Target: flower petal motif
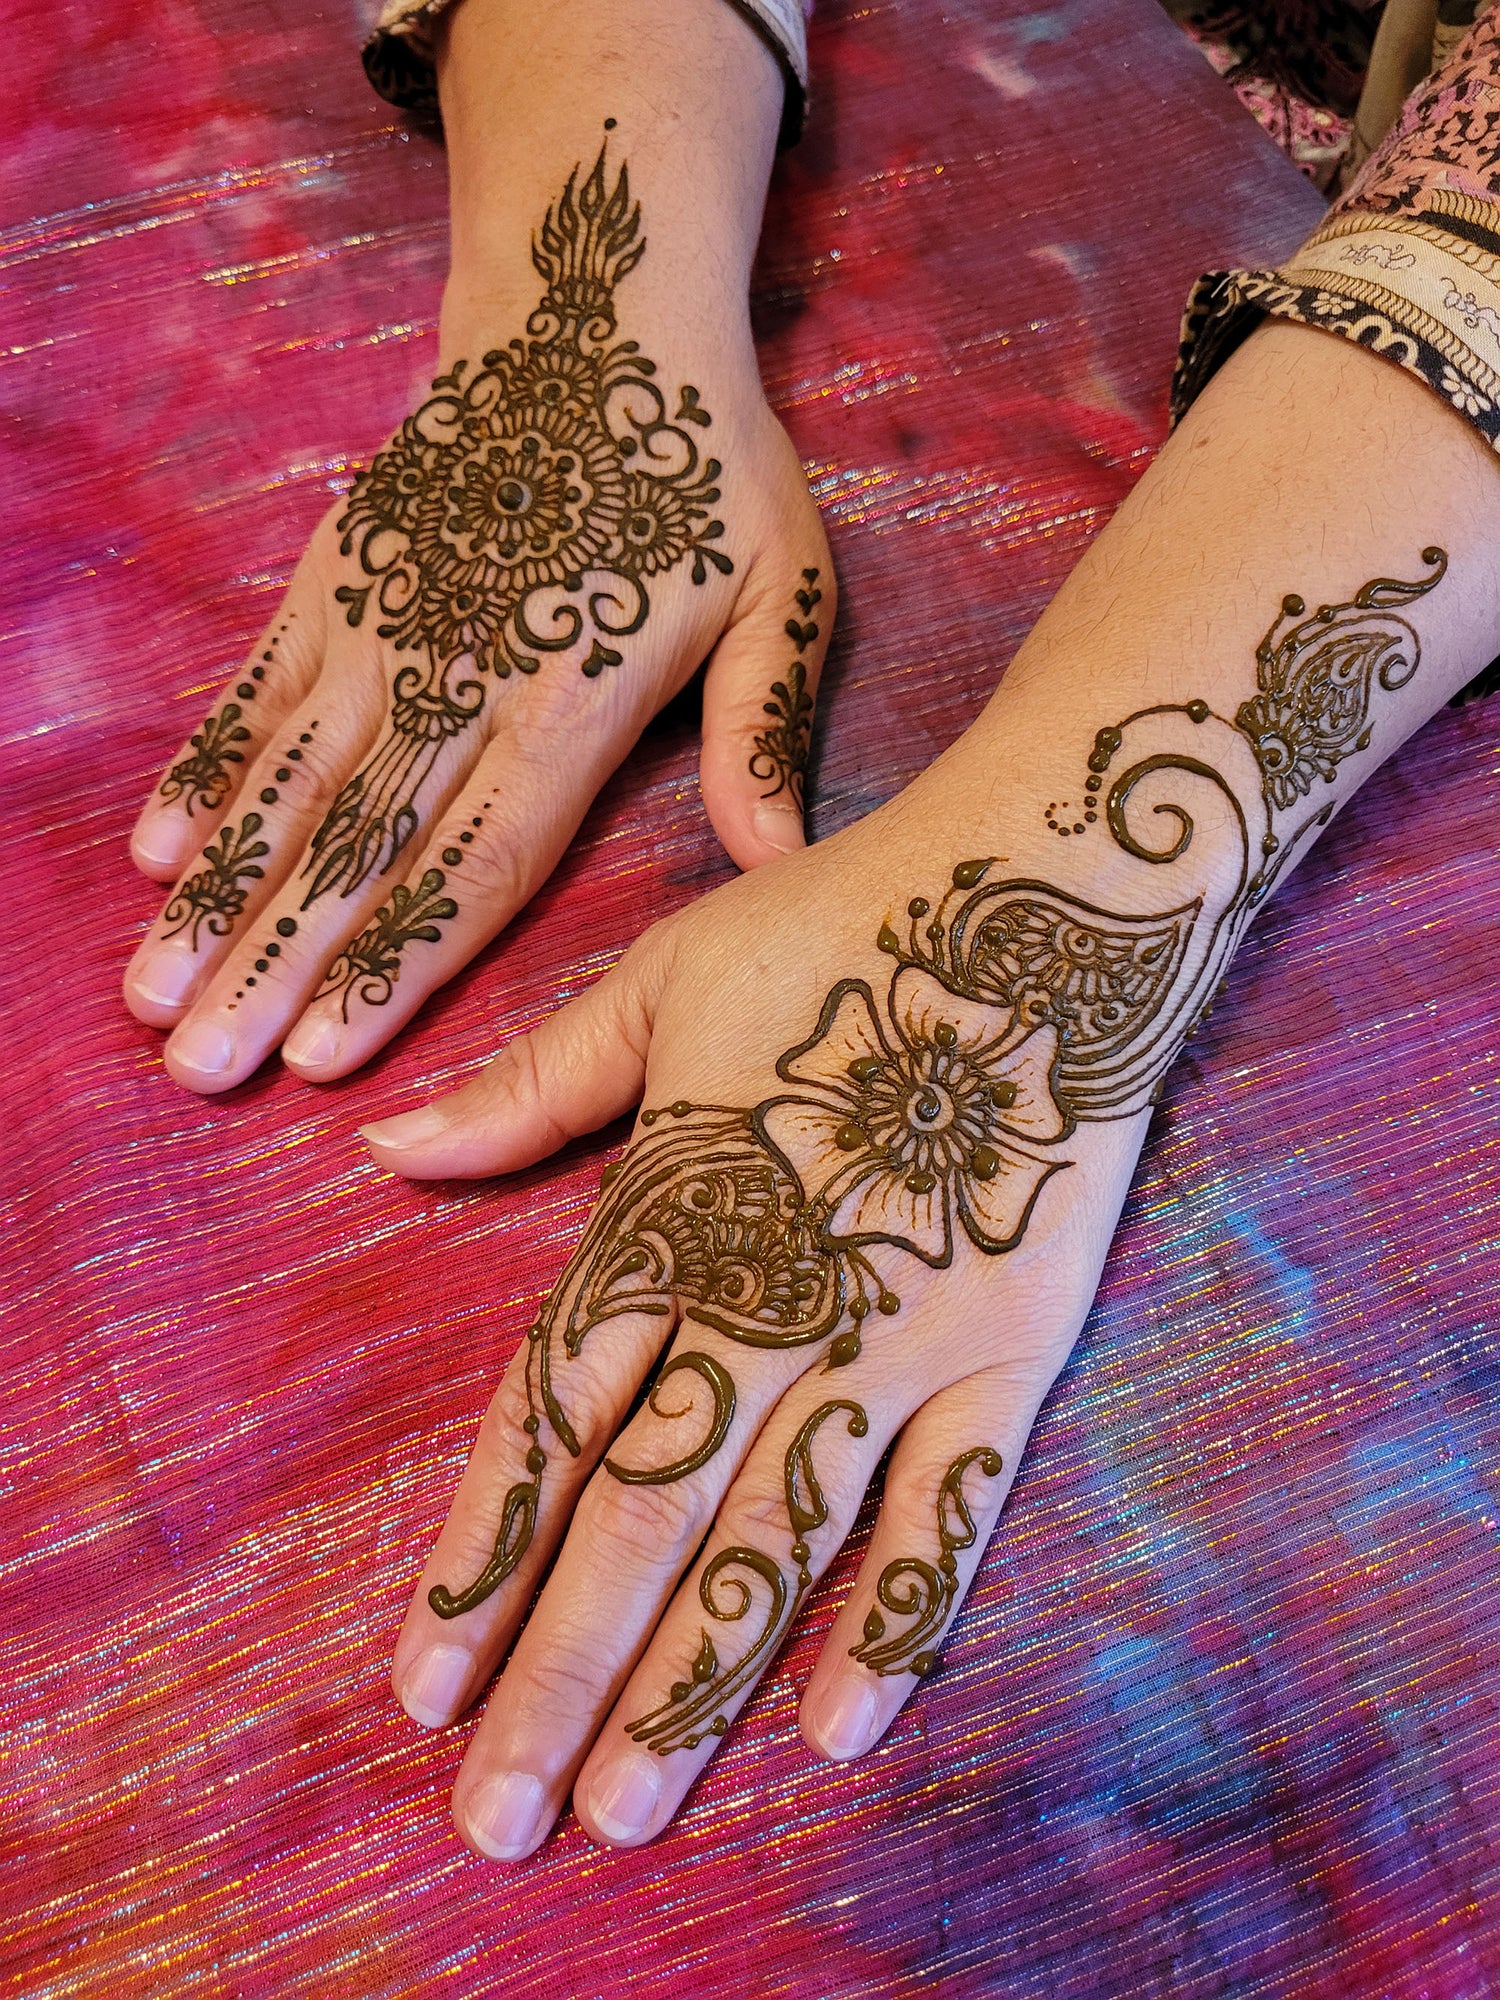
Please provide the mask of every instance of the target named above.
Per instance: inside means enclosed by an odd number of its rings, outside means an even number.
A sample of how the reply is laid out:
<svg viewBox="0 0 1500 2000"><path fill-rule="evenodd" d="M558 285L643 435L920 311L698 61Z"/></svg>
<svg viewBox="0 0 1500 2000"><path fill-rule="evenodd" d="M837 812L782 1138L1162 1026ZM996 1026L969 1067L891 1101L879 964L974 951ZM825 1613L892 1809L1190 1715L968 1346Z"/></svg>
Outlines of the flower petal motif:
<svg viewBox="0 0 1500 2000"><path fill-rule="evenodd" d="M1055 1026L1048 1024L1036 1029L1007 1054L984 1064L986 1071L995 1081L1009 1084L1016 1093L1013 1101L1000 1114L999 1123L1005 1130L1042 1143L1052 1143L1065 1135L1068 1126L1052 1090L1052 1078L1058 1057L1058 1032Z"/></svg>
<svg viewBox="0 0 1500 2000"><path fill-rule="evenodd" d="M826 1235L832 1241L854 1243L884 1241L912 1252L930 1265L941 1268L951 1261L951 1242L948 1183L940 1178L930 1189L920 1192L911 1189L902 1173L878 1163L836 1205L826 1225Z"/></svg>
<svg viewBox="0 0 1500 2000"><path fill-rule="evenodd" d="M897 1033L910 1049L937 1044L942 1027L954 1030L954 1048L972 1057L1015 1038L1015 1010L951 992L927 969L904 963L894 975L890 997L891 1018Z"/></svg>
<svg viewBox="0 0 1500 2000"><path fill-rule="evenodd" d="M839 1144L837 1135L846 1128L849 1111L808 1099L777 1098L761 1106L757 1117L762 1131L795 1173L807 1201L813 1201L839 1175L855 1164L849 1149ZM870 1159L868 1149L862 1149L862 1158Z"/></svg>
<svg viewBox="0 0 1500 2000"><path fill-rule="evenodd" d="M850 980L839 983L828 996L815 1033L807 1043L783 1056L777 1065L778 1073L788 1081L812 1084L834 1091L847 1102L857 1095L849 1073L849 1064L863 1057L888 1058L891 1053L877 1019L869 987L863 982Z"/></svg>
<svg viewBox="0 0 1500 2000"><path fill-rule="evenodd" d="M1072 1162L1041 1160L1012 1147L1002 1145L994 1148L999 1164L991 1178L981 1180L970 1172L958 1176L957 1199L960 1217L970 1238L982 1249L991 1253L1011 1248L1022 1236L1039 1190L1049 1176Z"/></svg>

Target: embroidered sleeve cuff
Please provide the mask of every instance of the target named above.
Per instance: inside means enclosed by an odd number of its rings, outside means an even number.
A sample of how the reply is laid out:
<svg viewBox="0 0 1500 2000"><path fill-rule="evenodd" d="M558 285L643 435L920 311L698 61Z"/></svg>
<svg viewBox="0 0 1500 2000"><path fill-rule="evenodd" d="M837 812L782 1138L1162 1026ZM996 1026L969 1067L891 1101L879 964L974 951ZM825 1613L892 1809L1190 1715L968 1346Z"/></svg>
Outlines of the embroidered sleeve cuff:
<svg viewBox="0 0 1500 2000"><path fill-rule="evenodd" d="M388 101L436 123L439 117L433 38L436 21L457 0L386 0L375 31L361 52L366 73L376 92ZM789 147L800 136L809 97L806 29L802 0L701 0L704 5L730 5L770 47L783 72L785 93L779 144Z"/></svg>

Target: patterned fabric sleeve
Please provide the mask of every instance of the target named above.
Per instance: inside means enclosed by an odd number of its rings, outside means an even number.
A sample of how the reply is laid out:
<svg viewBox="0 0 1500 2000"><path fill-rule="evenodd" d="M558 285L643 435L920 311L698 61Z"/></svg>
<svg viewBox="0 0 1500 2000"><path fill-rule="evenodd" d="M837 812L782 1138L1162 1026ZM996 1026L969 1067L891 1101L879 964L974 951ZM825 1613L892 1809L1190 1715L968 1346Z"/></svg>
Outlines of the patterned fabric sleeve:
<svg viewBox="0 0 1500 2000"><path fill-rule="evenodd" d="M1411 94L1397 122L1308 241L1278 270L1217 271L1201 276L1188 299L1173 386L1172 415L1175 423L1226 358L1267 314L1316 325L1368 347L1423 380L1500 450L1500 7L1483 13L1443 66Z"/></svg>
<svg viewBox="0 0 1500 2000"><path fill-rule="evenodd" d="M1172 390L1174 425L1224 361L1267 315L1315 325L1367 347L1425 382L1500 451L1500 6L1482 15L1444 64L1410 95L1397 122L1308 241L1278 270L1211 271L1199 278L1188 299ZM1464 692L1467 699L1500 688L1499 661Z"/></svg>
<svg viewBox="0 0 1500 2000"><path fill-rule="evenodd" d="M362 50L365 70L378 95L436 123L438 114L433 38L435 22L457 0L385 0L375 32ZM705 5L731 5L769 46L782 68L786 93L779 143L787 147L799 138L807 106L808 76L805 16L812 14L811 0L702 0Z"/></svg>

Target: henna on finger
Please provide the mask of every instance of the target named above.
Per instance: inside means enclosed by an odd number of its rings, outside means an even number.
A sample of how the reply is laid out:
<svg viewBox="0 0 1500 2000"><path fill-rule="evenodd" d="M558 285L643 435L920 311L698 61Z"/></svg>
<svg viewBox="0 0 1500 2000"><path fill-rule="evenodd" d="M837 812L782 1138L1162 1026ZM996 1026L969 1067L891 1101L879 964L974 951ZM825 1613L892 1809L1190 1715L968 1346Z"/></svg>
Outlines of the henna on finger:
<svg viewBox="0 0 1500 2000"><path fill-rule="evenodd" d="M694 1412L692 1402L676 1410L665 1410L656 1398L666 1381L684 1371L698 1375L707 1385L713 1400L709 1426L702 1441L681 1457L660 1467L628 1468L607 1457L603 1462L608 1473L625 1484L668 1484L689 1475L708 1463L726 1439L736 1409L736 1387L728 1370L711 1356L696 1350L682 1350L665 1361L648 1393L646 1407L654 1414L673 1423Z"/></svg>
<svg viewBox="0 0 1500 2000"><path fill-rule="evenodd" d="M787 669L785 679L772 682L771 697L764 705L764 713L772 719L771 725L756 735L748 768L752 777L770 787L759 796L763 802L787 793L800 809L804 803L805 779L809 758L813 704L807 693L806 649L819 637L819 626L812 621L812 612L823 596L816 586L820 571L814 567L802 571L802 586L794 595L799 616L788 619L785 630L797 647L797 655Z"/></svg>
<svg viewBox="0 0 1500 2000"><path fill-rule="evenodd" d="M936 1565L918 1557L898 1557L883 1568L876 1587L877 1605L866 1615L861 1642L849 1648L850 1655L881 1676L907 1671L919 1677L929 1674L937 1664L936 1642L945 1628L957 1594L957 1556L974 1545L978 1529L963 1490L963 1475L974 1464L989 1478L998 1477L1003 1468L1001 1454L983 1444L963 1452L949 1466L940 1485L936 1508L940 1555ZM888 1634L882 1610L912 1622L893 1634Z"/></svg>
<svg viewBox="0 0 1500 2000"><path fill-rule="evenodd" d="M721 1666L712 1637L705 1627L687 1678L674 1683L662 1704L624 1727L630 1736L663 1757L678 1749L695 1750L707 1737L724 1735L730 1722L724 1709L757 1679L787 1625L794 1619L812 1583L810 1535L828 1522L829 1508L812 1460L812 1441L825 1422L836 1414L846 1415L848 1435L861 1439L868 1434L868 1418L862 1406L844 1398L822 1402L798 1429L784 1457L783 1487L795 1575L789 1580L776 1561L756 1549L736 1545L719 1551L705 1566L699 1584L700 1602L710 1617L721 1624L736 1624L747 1616L755 1599L751 1588L731 1571L748 1571L768 1587L761 1629L748 1649L728 1668ZM727 1578L730 1588L721 1595L720 1583Z"/></svg>
<svg viewBox="0 0 1500 2000"><path fill-rule="evenodd" d="M256 662L239 678L232 695L190 736L188 753L169 768L160 782L156 797L169 804L181 800L189 817L200 804L212 813L221 805L238 780L234 767L243 765L254 733L247 723L251 704L257 700L282 640L297 614L289 612L269 637Z"/></svg>

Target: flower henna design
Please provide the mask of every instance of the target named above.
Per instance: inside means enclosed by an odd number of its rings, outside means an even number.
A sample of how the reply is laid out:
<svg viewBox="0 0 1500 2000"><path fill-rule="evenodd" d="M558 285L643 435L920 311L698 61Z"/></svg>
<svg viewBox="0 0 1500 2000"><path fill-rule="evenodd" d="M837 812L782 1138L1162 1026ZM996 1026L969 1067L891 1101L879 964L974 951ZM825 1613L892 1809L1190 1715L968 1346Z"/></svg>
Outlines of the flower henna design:
<svg viewBox="0 0 1500 2000"><path fill-rule="evenodd" d="M262 859L270 853L269 843L256 838L264 822L260 813L247 813L237 829L225 824L216 843L209 843L201 857L209 865L188 878L175 893L164 910L164 919L173 926L162 935L168 939L187 931L192 949L197 950L202 929L215 938L226 936L246 905L248 890L240 885L263 877Z"/></svg>
<svg viewBox="0 0 1500 2000"><path fill-rule="evenodd" d="M764 709L773 724L755 737L749 769L752 776L770 787L760 795L764 801L787 791L800 808L804 801L804 785L809 753L813 704L806 692L806 668L801 656L819 635L819 629L810 616L823 595L815 586L820 572L816 567L802 571L803 587L794 594L800 616L789 619L784 630L796 645L798 656L787 669L786 679L774 682Z"/></svg>
<svg viewBox="0 0 1500 2000"><path fill-rule="evenodd" d="M812 1583L810 1535L827 1522L829 1510L812 1461L811 1448L815 1435L834 1414L846 1415L848 1435L859 1438L868 1434L867 1414L856 1402L838 1399L823 1402L799 1429L784 1457L783 1485L796 1574L790 1581L778 1564L759 1550L736 1546L722 1550L705 1566L699 1588L700 1601L710 1617L721 1623L736 1623L748 1616L757 1594L741 1573L748 1573L767 1587L762 1627L751 1646L731 1668L722 1668L710 1633L705 1628L688 1679L674 1683L665 1702L626 1727L632 1738L664 1756L678 1749L694 1749L707 1737L723 1736L729 1725L724 1706L754 1682L786 1625L794 1619Z"/></svg>
<svg viewBox="0 0 1500 2000"><path fill-rule="evenodd" d="M438 942L442 934L438 924L457 915L458 904L444 892L448 881L442 869L427 869L414 890L403 884L394 887L391 902L380 909L372 923L346 946L330 967L314 999L341 993L341 1015L347 1023L350 1000L358 987L358 998L367 1005L382 1006L389 1001L400 973L402 951L413 941Z"/></svg>
<svg viewBox="0 0 1500 2000"><path fill-rule="evenodd" d="M159 789L159 796L170 802L182 797L189 815L200 802L212 812L225 798L233 781L229 766L244 762L244 752L236 746L249 741L252 733L240 722L243 711L239 703L232 701L206 719L200 730L190 737L190 754L170 768Z"/></svg>
<svg viewBox="0 0 1500 2000"><path fill-rule="evenodd" d="M582 1450L557 1390L558 1373L594 1331L622 1313L683 1317L750 1348L825 1345L827 1370L856 1361L869 1314L898 1315L901 1301L870 1261L876 1246L941 1270L961 1251L1001 1256L1021 1242L1048 1182L1071 1163L1059 1151L1081 1123L1138 1117L1154 1102L1171 1061L1206 1012L1241 933L1297 853L1333 811L1306 798L1310 785L1368 746L1374 691L1405 687L1421 662L1416 629L1395 612L1433 590L1447 569L1443 550L1425 549L1422 580L1374 579L1348 602L1305 613L1290 596L1257 652L1258 694L1229 721L1200 701L1150 707L1096 732L1082 792L1117 848L1163 874L1157 907L1127 914L1086 903L1055 882L999 875L993 858L960 862L940 899L911 898L903 926L888 918L874 942L895 962L883 992L847 977L828 992L812 1034L775 1063L782 1090L749 1109L677 1102L641 1113L641 1134L604 1177L600 1201L574 1257L528 1335L525 1475L508 1488L490 1560L464 1588L428 1593L439 1616L456 1617L483 1601L520 1563L533 1536L548 1459L542 1427L573 1457ZM927 1660L952 1602L952 1575L940 1558L929 1588L914 1560L884 1574L883 1608L914 1620L899 1638L865 1630L876 1672ZM702 1738L732 1690L706 1638L690 1684L636 1726L659 1749ZM760 1577L772 1595L764 1637L748 1657L762 1661L796 1592L770 1557L737 1549L711 1563L700 1588L711 1616L732 1622L749 1610L748 1584L716 1609L718 1580L732 1563ZM939 1498L941 1550L955 1556L973 1527L960 1482L971 1464L996 1477L1000 1461L984 1446L953 1462ZM690 1458L695 1469L729 1430L725 1389L719 1384L705 1442ZM687 1457L653 1475L683 1477Z"/></svg>
<svg viewBox="0 0 1500 2000"><path fill-rule="evenodd" d="M1369 745L1367 720L1372 683L1391 693L1406 685L1416 670L1420 650L1412 626L1395 611L1429 592L1447 568L1444 551L1428 548L1422 558L1436 573L1413 584L1384 578L1368 582L1349 603L1320 607L1307 617L1304 599L1292 593L1283 599L1281 612L1256 650L1258 695L1239 707L1235 725L1252 740L1273 804L1284 811L1311 792L1317 778L1331 784L1344 757Z"/></svg>
<svg viewBox="0 0 1500 2000"><path fill-rule="evenodd" d="M963 1489L964 1474L976 1464L988 1478L998 1477L1003 1468L1001 1455L990 1446L977 1446L961 1454L950 1465L940 1485L936 1510L940 1555L936 1565L917 1557L901 1557L886 1565L877 1581L877 1605L893 1615L912 1620L904 1629L888 1636L882 1610L873 1607L865 1619L862 1641L848 1650L852 1656L883 1677L907 1670L918 1677L929 1674L937 1664L936 1643L945 1626L957 1593L957 1556L975 1544L977 1527Z"/></svg>
<svg viewBox="0 0 1500 2000"><path fill-rule="evenodd" d="M342 552L357 559L359 580L335 591L350 626L361 626L374 600L378 636L411 658L395 674L387 732L368 763L345 785L313 839L304 909L326 893L352 894L374 871L386 872L417 829L417 795L445 744L478 719L487 699L487 678L537 673L543 654L568 652L591 626L594 640L580 670L592 678L624 659L611 641L640 632L652 608L647 583L688 562L693 583L734 569L718 542L719 461L702 457L695 433L712 421L691 384L682 388L674 417L638 342L616 340L615 290L646 248L624 165L611 187L602 151L585 180L576 168L532 243L533 262L546 288L522 338L486 353L476 370L463 360L434 380L431 394L355 484L339 522Z"/></svg>

